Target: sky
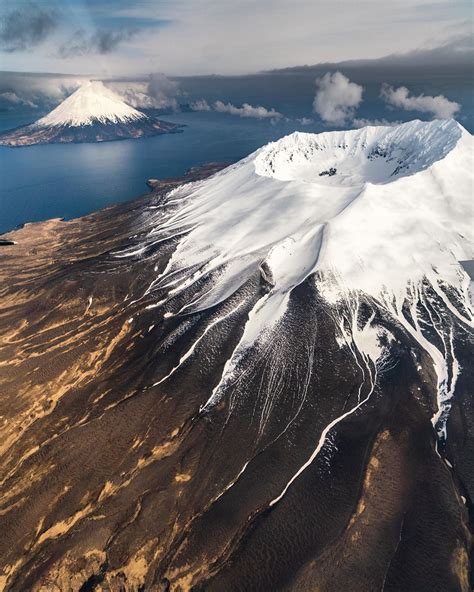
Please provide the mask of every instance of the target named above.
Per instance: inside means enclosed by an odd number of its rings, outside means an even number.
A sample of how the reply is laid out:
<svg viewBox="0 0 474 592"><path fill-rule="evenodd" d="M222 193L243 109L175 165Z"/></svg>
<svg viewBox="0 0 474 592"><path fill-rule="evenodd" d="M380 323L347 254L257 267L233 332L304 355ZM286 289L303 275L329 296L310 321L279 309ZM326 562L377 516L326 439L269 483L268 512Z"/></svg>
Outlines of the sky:
<svg viewBox="0 0 474 592"><path fill-rule="evenodd" d="M142 75L152 72L162 72L169 75L220 74L240 74L301 65L350 60L374 59L394 54L421 56L438 54L455 61L472 48L473 0L165 0L9 0L0 0L0 70L113 76Z"/></svg>

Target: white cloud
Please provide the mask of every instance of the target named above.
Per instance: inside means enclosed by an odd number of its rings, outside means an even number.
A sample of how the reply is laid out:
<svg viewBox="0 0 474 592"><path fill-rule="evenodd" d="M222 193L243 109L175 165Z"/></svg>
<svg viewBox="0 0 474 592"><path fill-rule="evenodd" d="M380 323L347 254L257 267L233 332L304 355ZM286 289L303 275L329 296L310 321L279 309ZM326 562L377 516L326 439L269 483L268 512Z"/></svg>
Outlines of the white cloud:
<svg viewBox="0 0 474 592"><path fill-rule="evenodd" d="M179 110L179 105L177 97L180 95L179 83L171 80L161 73L150 74L148 82L112 82L108 83L111 88L121 95L127 104L137 108L171 109L175 111Z"/></svg>
<svg viewBox="0 0 474 592"><path fill-rule="evenodd" d="M25 75L17 73L13 73L3 72L0 78L0 98L11 105L23 105L31 107L38 107L42 109L50 109L58 104L81 85L80 84L85 80L78 77L53 76L43 76Z"/></svg>
<svg viewBox="0 0 474 592"><path fill-rule="evenodd" d="M11 92L7 91L7 92L0 93L0 102L5 102L14 105L20 105L27 106L32 108L36 108L39 106L32 101L25 98L19 97L15 92Z"/></svg>
<svg viewBox="0 0 474 592"><path fill-rule="evenodd" d="M191 103L190 102L190 106L191 110L196 111L211 111L211 107L205 99L200 99L196 101Z"/></svg>
<svg viewBox="0 0 474 592"><path fill-rule="evenodd" d="M127 104L139 109L146 109L159 108L155 101L147 92L147 83L106 83L110 87L122 97Z"/></svg>
<svg viewBox="0 0 474 592"><path fill-rule="evenodd" d="M282 114L276 111L274 108L268 109L262 106L253 106L245 102L240 108L230 103L224 103L221 101L216 101L214 104L214 110L218 112L231 114L246 118L250 118L265 119L263 118L277 119L281 118Z"/></svg>
<svg viewBox="0 0 474 592"><path fill-rule="evenodd" d="M347 121L352 119L357 108L362 101L363 87L351 81L344 75L340 72L328 73L316 80L317 91L313 103L313 109L326 123L330 123L336 125L344 125Z"/></svg>
<svg viewBox="0 0 474 592"><path fill-rule="evenodd" d="M190 104L190 108L194 111L213 111L221 113L228 113L228 114L245 118L267 119L274 120L280 119L284 116L273 108L269 109L262 106L253 106L245 102L241 107L238 107L229 102L218 101L214 102L212 106L204 99L200 99Z"/></svg>
<svg viewBox="0 0 474 592"><path fill-rule="evenodd" d="M384 119L375 119L373 120L361 118L354 118L351 125L355 128L360 128L368 126L394 126L399 125L402 121L391 121Z"/></svg>
<svg viewBox="0 0 474 592"><path fill-rule="evenodd" d="M297 121L300 125L305 126L312 124L315 121L311 118L303 117L302 118L298 118Z"/></svg>
<svg viewBox="0 0 474 592"><path fill-rule="evenodd" d="M410 92L407 88L402 86L396 89L389 85L383 84L381 92L381 96L387 104L396 107L409 111L417 111L427 113L431 113L435 118L444 119L452 118L460 109L461 105L448 99L442 95L432 96L423 94L416 96L410 96Z"/></svg>
<svg viewBox="0 0 474 592"><path fill-rule="evenodd" d="M147 87L147 93L155 102L155 106L162 108L167 107L172 107L177 110L178 104L176 98L180 93L178 83L167 78L164 74L159 73L155 73L150 75Z"/></svg>

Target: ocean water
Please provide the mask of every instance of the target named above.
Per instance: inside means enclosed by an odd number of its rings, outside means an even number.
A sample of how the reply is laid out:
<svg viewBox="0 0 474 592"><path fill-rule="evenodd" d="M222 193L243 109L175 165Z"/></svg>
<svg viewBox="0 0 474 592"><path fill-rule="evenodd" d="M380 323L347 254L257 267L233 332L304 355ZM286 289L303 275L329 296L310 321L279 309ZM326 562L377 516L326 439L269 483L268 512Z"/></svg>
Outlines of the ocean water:
<svg viewBox="0 0 474 592"><path fill-rule="evenodd" d="M20 148L0 147L0 233L26 222L42 220L54 217L73 218L117 202L127 200L147 192L146 182L148 178L160 178L180 176L193 166L214 162L231 162L236 161L265 143L294 130L288 124L274 125L267 121L243 120L229 116L204 113L182 113L165 118L186 125L183 132L136 140L128 140L95 144L44 145Z"/></svg>
<svg viewBox="0 0 474 592"><path fill-rule="evenodd" d="M181 79L180 83L183 93L179 101L184 102L204 97L210 102L218 99L239 105L245 102L273 107L286 116L278 121L248 119L212 112L184 112L162 116L162 119L185 125L182 133L143 139L91 144L45 145L20 148L0 147L0 232L8 231L21 224L56 217L71 219L117 202L127 200L147 192L146 182L147 178L164 178L182 175L190 167L213 162L230 163L242 158L264 144L296 130L314 132L327 130L320 121L304 126L297 120L303 117L312 117L312 100L314 96L314 73L244 77L209 77ZM464 105L459 120L472 132L474 117L470 89L464 77L445 78L424 85L414 76L400 73L387 82L395 84L408 83L414 92L441 92ZM366 86L365 100L358 113L358 117L374 119L407 120L417 117L419 113L388 110L379 99L380 80L387 80L387 74L361 73L349 76ZM9 129L35 120L41 113L8 111L0 113L0 130Z"/></svg>

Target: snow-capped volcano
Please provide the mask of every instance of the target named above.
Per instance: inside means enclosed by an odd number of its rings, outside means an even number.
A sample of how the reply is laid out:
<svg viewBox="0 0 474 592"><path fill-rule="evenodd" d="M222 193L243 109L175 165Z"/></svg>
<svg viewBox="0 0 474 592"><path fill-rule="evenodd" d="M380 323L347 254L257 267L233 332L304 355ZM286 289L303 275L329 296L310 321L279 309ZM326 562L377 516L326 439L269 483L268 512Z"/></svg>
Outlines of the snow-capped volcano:
<svg viewBox="0 0 474 592"><path fill-rule="evenodd" d="M438 348L425 333L419 309L436 297L454 318L471 325L473 317L468 295L469 279L458 262L474 258L472 206L472 136L454 120L426 122L414 121L395 127L370 127L351 131L316 134L295 133L266 146L208 180L176 189L167 198L164 218L142 245L116 255L123 258L145 252L150 243L181 237L165 269L151 283L147 291L168 294L155 305L168 307L167 315L196 314L218 305L237 291L258 271L266 289L249 313L240 341L204 408L208 408L220 400L239 369L243 358L255 345L271 339L291 307L292 293L307 281L315 282L320 295L333 307L349 300L353 339L361 339L357 347L370 365L385 355L380 340L385 330L371 327L370 318L363 327L358 327L357 312L363 299L371 299L407 331L432 356L439 382L439 407L434 422L438 421L444 401L450 399L454 391L455 372L447 367L454 362L445 348L453 327L447 315L440 316L444 346ZM345 312L339 320L341 335L345 335ZM402 311L408 307L412 319L407 319Z"/></svg>
<svg viewBox="0 0 474 592"><path fill-rule="evenodd" d="M94 124L98 122L103 124L112 123L124 123L147 119L147 115L126 104L121 97L107 87L100 81L91 81L81 86L50 113L40 119L34 124L38 127L65 126L75 127Z"/></svg>
<svg viewBox="0 0 474 592"><path fill-rule="evenodd" d="M5 478L0 481L0 531L0 567L8 590L75 589L147 590L266 591L467 591L474 487L473 455L474 447L474 347L473 310L468 290L473 251L473 138L455 121L412 122L397 126L318 134L294 134L264 147L239 162L205 178L198 170L185 179L164 181L142 199L68 222L51 221L21 229L7 237L13 243L0 252L2 291L0 368L8 368L0 399L0 426Z"/></svg>
<svg viewBox="0 0 474 592"><path fill-rule="evenodd" d="M15 129L0 135L0 144L18 146L45 143L86 142L93 142L150 136L174 131L178 131L179 126L161 121L142 112L126 104L120 96L107 87L100 81L90 81L80 87L48 114L32 124Z"/></svg>

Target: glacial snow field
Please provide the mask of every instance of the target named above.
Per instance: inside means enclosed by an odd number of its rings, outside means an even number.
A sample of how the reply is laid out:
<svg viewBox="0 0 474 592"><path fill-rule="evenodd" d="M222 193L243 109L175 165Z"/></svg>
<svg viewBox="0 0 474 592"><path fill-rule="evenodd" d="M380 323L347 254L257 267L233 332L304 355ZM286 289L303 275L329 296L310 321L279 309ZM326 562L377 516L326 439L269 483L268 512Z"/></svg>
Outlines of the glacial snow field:
<svg viewBox="0 0 474 592"><path fill-rule="evenodd" d="M374 298L430 353L439 381L440 413L453 394L456 375L451 376L448 366L457 362L427 341L419 325L417 304L429 309L427 290L432 291L457 318L472 324L472 313L468 295L469 279L458 262L474 257L472 136L452 119L446 122L411 122L395 127L370 127L348 132L333 132L315 135L296 133L266 147L200 185L179 188L170 197L170 203L179 205L158 228L150 233L152 237L185 232L165 269L150 285L149 291L159 288L173 278L171 294L175 296L190 289L193 295L175 310L170 294L158 306L170 305L170 314L197 313L215 306L234 293L259 269L268 289L249 314L241 340L228 369L238 370L240 358L255 342L264 340L275 330L288 308L293 290L316 272L324 277L318 284L320 295L333 305L347 298L357 307L362 297ZM383 353L378 332L373 329L358 353L375 363ZM206 406L219 399L232 375L231 371L223 374L223 383L217 386ZM451 323L445 319L440 338L451 341ZM174 279L180 272L194 269L181 282ZM452 291L461 305L460 310L450 301ZM194 292L193 287L205 278L204 289ZM410 321L403 315L403 308L409 306L411 313ZM444 430L444 415L438 429ZM126 250L118 256L128 256Z"/></svg>
<svg viewBox="0 0 474 592"><path fill-rule="evenodd" d="M48 114L29 125L5 132L0 134L0 145L15 146L24 146L36 144L80 142L94 142L143 137L177 130L179 126L158 120L126 104L123 99L100 81L91 81L81 86Z"/></svg>
<svg viewBox="0 0 474 592"><path fill-rule="evenodd" d="M0 529L12 534L0 543L5 585L10 590L40 590L44 582L63 590L84 589L232 591L293 590L420 592L469 590L469 514L474 493L473 311L465 262L473 259L473 137L455 121L411 122L397 126L315 134L294 133L203 180L199 175L159 186L150 196L66 223L55 221L30 226L6 236L16 242L0 251L4 303L0 368L9 366L2 384L2 468Z"/></svg>

